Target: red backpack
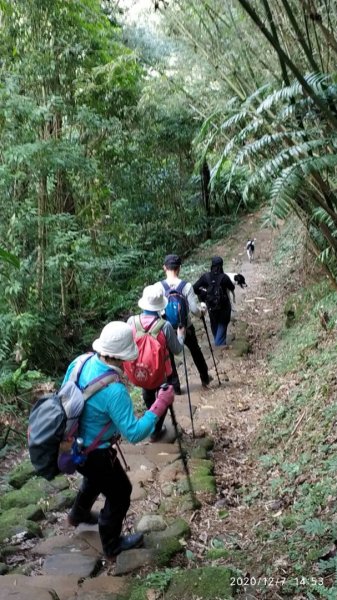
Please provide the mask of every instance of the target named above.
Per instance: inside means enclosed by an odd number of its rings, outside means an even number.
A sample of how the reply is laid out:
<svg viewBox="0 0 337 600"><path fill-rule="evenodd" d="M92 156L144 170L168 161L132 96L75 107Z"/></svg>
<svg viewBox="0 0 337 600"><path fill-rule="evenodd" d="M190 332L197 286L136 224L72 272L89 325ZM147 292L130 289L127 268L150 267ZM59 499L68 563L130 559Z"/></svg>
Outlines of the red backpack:
<svg viewBox="0 0 337 600"><path fill-rule="evenodd" d="M161 331L165 322L163 319L155 317L148 327L144 328L141 323L140 316L134 318L135 331L134 329L134 337L139 353L138 358L133 361L127 361L123 362L124 371L129 379L134 385L147 389L156 389L165 381L166 373L165 365L167 357L167 351L165 337Z"/></svg>

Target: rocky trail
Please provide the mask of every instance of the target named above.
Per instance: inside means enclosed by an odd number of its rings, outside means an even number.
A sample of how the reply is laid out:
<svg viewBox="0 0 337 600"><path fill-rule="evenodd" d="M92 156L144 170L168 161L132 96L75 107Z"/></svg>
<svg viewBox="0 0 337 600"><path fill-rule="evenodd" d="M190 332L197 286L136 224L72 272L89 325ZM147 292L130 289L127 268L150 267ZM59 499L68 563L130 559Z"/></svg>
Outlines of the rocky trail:
<svg viewBox="0 0 337 600"><path fill-rule="evenodd" d="M265 355L276 331L278 308L270 264L275 236L269 229L260 229L259 213L244 218L235 233L223 243L202 249L193 258L196 271L199 264L209 264L211 255L219 254L224 257L225 271L244 273L248 287L236 290L236 305L229 331L229 346L227 350L212 348L221 383L220 387L202 321L194 321L198 337L213 379L209 389L203 389L187 349L186 354L190 392L196 437L193 441L183 364L179 368L184 394L175 398L175 410L182 432L182 443L188 454L192 481L200 507L197 511L192 503L175 433L168 414L166 436L158 443L143 442L134 446L123 443L121 447L133 486L132 501L125 528L126 532L135 529L145 533L145 546L119 555L113 564L103 559L97 527L81 525L76 529L67 526L67 509L71 504L80 479L76 476L57 478L58 482L50 484L32 477L26 453L16 457L15 465L9 471L0 463L1 474L0 527L0 600L14 596L23 600L64 600L109 599L133 597L129 592L130 578L134 583L137 573L147 578L157 568L180 567L192 569L210 566L224 571L217 573L218 589L212 595L223 600L232 596L236 585L230 585L230 573L225 566L234 564L231 560L231 550L235 547L245 552L251 545L251 532L258 522L259 517L254 510L241 505L237 490L254 480L254 464L249 458L249 452L262 416L268 409L261 384L267 369ZM255 260L249 264L244 243L253 234L257 239ZM149 585L148 600L156 600L161 596ZM188 598L198 597L198 589L193 582ZM226 573L227 591L221 578ZM172 590L172 598L178 597L178 591ZM209 334L212 341L209 323L206 318Z"/></svg>

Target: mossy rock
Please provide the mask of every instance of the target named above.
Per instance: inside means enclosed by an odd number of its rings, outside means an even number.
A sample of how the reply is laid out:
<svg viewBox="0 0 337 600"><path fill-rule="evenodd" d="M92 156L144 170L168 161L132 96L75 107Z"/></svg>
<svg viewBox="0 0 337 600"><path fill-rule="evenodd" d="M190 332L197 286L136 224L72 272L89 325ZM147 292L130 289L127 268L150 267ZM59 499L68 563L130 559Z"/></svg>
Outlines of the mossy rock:
<svg viewBox="0 0 337 600"><path fill-rule="evenodd" d="M235 589L231 584L231 578L234 574L230 568L222 567L204 567L202 568L190 569L174 574L165 595L165 600L190 600L193 598L198 598L198 600L214 600L216 599L227 600L232 599Z"/></svg>
<svg viewBox="0 0 337 600"><path fill-rule="evenodd" d="M202 459L207 459L208 453L206 449L207 448L201 447L191 448L190 454L191 458Z"/></svg>
<svg viewBox="0 0 337 600"><path fill-rule="evenodd" d="M249 343L247 339L237 339L233 342L232 346L233 350L233 354L238 357L241 357L246 355L250 353L251 349L250 343Z"/></svg>
<svg viewBox="0 0 337 600"><path fill-rule="evenodd" d="M160 531L151 533L145 536L146 544L145 542L145 547L152 548L157 547L157 544L162 540L167 538L174 537L178 539L182 538L188 538L191 532L190 528L187 522L183 518L178 518L170 523L165 530Z"/></svg>
<svg viewBox="0 0 337 600"><path fill-rule="evenodd" d="M229 550L224 548L210 548L206 553L206 558L209 560L216 560L222 558L228 558L229 554Z"/></svg>
<svg viewBox="0 0 337 600"><path fill-rule="evenodd" d="M213 438L207 436L205 437L199 438L192 440L188 439L184 440L184 444L187 450L188 450L188 454L192 457L199 458L207 458L207 452L211 451L214 446L214 442Z"/></svg>
<svg viewBox="0 0 337 600"><path fill-rule="evenodd" d="M162 501L160 505L159 510L161 514L171 514L175 512L179 514L184 514L192 512L197 509L201 507L201 503L197 500L194 504L190 495L191 494L186 494L182 496L174 496L166 498Z"/></svg>
<svg viewBox="0 0 337 600"><path fill-rule="evenodd" d="M216 492L216 483L214 477L209 475L192 475L191 480L192 486L195 492L209 493L215 496ZM183 479L179 481L177 487L177 491L182 494L187 494L189 490L189 487L187 479Z"/></svg>
<svg viewBox="0 0 337 600"><path fill-rule="evenodd" d="M212 450L214 446L214 442L213 438L209 437L205 437L198 440L198 446L199 448L203 448L207 451L208 451Z"/></svg>
<svg viewBox="0 0 337 600"><path fill-rule="evenodd" d="M236 329L236 335L235 339L231 344L234 355L240 357L248 354L251 350L251 346L249 341L247 337L247 324L241 321L241 322L237 324Z"/></svg>
<svg viewBox="0 0 337 600"><path fill-rule="evenodd" d="M0 514L0 543L6 539L23 532L27 532L27 537L37 537L41 536L41 528L35 521L44 517L43 511L34 505L29 505L20 509L19 513L16 508L9 509Z"/></svg>
<svg viewBox="0 0 337 600"><path fill-rule="evenodd" d="M9 484L16 489L20 489L24 484L36 474L34 468L29 460L26 460L12 470L9 474Z"/></svg>
<svg viewBox="0 0 337 600"><path fill-rule="evenodd" d="M144 544L145 548L155 549L156 553L156 557L155 561L157 566L163 566L168 565L172 557L183 550L183 545L178 541L182 538L186 538L190 536L190 528L187 522L180 518L171 523L165 530L151 533L144 537Z"/></svg>
<svg viewBox="0 0 337 600"><path fill-rule="evenodd" d="M192 472L192 476L204 476L211 475L213 472L213 465L212 461L195 458L190 460L188 464L189 464L190 470Z"/></svg>
<svg viewBox="0 0 337 600"><path fill-rule="evenodd" d="M3 511L14 507L21 508L33 503L37 504L41 501L46 503L48 509L48 500L57 493L69 487L69 483L65 477L57 477L51 483L41 478L34 477L19 489L4 494L0 499L0 507Z"/></svg>
<svg viewBox="0 0 337 600"><path fill-rule="evenodd" d="M172 558L177 554L183 551L184 548L177 538L169 538L161 541L160 544L156 550L155 564L159 567L163 567L169 565Z"/></svg>
<svg viewBox="0 0 337 600"><path fill-rule="evenodd" d="M59 492L53 496L48 499L48 510L53 511L62 511L65 509L70 508L73 504L77 495L77 491L72 489L68 489Z"/></svg>

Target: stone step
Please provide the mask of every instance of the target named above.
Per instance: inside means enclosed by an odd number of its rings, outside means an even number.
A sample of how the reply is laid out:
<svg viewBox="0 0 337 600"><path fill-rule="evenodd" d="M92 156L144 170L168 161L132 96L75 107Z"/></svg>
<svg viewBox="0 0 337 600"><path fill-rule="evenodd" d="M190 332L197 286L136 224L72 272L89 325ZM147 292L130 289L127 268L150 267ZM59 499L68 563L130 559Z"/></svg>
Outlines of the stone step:
<svg viewBox="0 0 337 600"><path fill-rule="evenodd" d="M75 598L94 598L98 600L109 597L113 600L114 595L120 595L127 590L129 583L128 579L124 577L98 577L94 579L87 579L81 583L79 576L71 575L39 575L32 577L17 574L15 575L5 575L1 577L0 600L6 600L13 597L23 600L51 600L51 598L56 597L60 600L71 600Z"/></svg>

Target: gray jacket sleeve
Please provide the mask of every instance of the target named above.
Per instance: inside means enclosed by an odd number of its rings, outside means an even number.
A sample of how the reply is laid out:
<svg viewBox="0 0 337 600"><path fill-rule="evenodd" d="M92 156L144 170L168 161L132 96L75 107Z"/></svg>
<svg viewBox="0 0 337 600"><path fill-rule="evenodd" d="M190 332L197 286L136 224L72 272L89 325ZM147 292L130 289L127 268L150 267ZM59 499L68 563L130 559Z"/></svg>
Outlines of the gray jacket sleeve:
<svg viewBox="0 0 337 600"><path fill-rule="evenodd" d="M177 355L181 353L183 349L183 345L179 342L175 331L170 323L166 321L164 326L162 330L166 338L168 347L171 352L175 355Z"/></svg>
<svg viewBox="0 0 337 600"><path fill-rule="evenodd" d="M197 317L201 317L201 311L199 307L198 300L196 295L194 292L193 287L191 283L187 282L182 291L188 302L190 312Z"/></svg>

